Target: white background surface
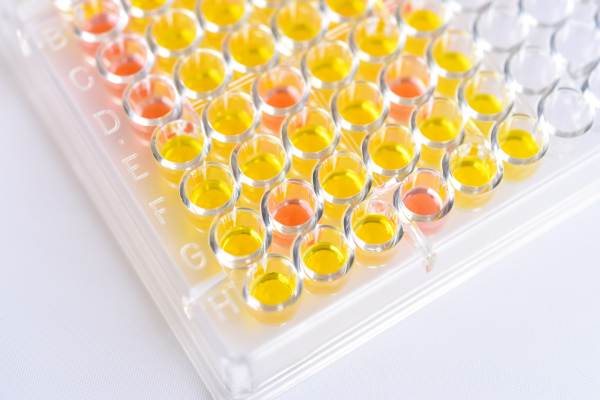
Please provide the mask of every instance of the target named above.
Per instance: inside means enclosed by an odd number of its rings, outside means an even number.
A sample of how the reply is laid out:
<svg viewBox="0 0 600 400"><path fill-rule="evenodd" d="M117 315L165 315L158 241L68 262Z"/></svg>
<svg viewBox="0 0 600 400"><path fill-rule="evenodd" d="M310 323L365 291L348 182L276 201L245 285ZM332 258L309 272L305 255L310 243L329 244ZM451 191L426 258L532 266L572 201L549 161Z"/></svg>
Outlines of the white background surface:
<svg viewBox="0 0 600 400"><path fill-rule="evenodd" d="M210 394L66 162L40 121L32 111L4 65L0 64L0 114L2 121L0 219L0 399L126 398L130 399L179 398L209 399ZM600 399L600 272L599 247L600 205L581 213L512 254L282 395L281 399L352 399L356 398L455 399Z"/></svg>

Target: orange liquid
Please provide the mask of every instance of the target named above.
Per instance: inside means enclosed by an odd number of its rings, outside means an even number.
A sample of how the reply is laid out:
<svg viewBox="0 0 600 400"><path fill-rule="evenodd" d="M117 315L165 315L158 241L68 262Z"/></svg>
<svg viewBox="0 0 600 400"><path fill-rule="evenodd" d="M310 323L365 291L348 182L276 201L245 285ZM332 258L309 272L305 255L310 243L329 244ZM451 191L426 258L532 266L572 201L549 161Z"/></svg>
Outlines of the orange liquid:
<svg viewBox="0 0 600 400"><path fill-rule="evenodd" d="M405 78L400 78L390 82L389 86L391 91L398 96L405 98L413 98L422 95L426 90L424 83L419 79L412 77L407 77ZM411 114L415 106L405 106L392 103L390 105L390 117L397 122L404 124L408 124L410 119Z"/></svg>
<svg viewBox="0 0 600 400"><path fill-rule="evenodd" d="M299 92L295 87L291 86L285 86L283 87L279 87L272 89L265 93L263 97L266 103L272 107L281 108L286 108L292 106L297 103L301 96Z"/></svg>
<svg viewBox="0 0 600 400"><path fill-rule="evenodd" d="M306 201L298 199L290 199L277 206L273 213L273 218L282 225L289 226L297 226L306 223L311 217L313 213L312 209Z"/></svg>
<svg viewBox="0 0 600 400"><path fill-rule="evenodd" d="M144 64L143 60L139 57L132 56L126 58L120 62L111 66L110 72L115 75L122 76L129 76L134 74L138 72L142 69Z"/></svg>
<svg viewBox="0 0 600 400"><path fill-rule="evenodd" d="M416 214L423 215L431 215L440 211L442 207L442 201L439 195L433 189L422 187L417 187L408 191L403 198L403 202L407 209Z"/></svg>
<svg viewBox="0 0 600 400"><path fill-rule="evenodd" d="M171 111L172 107L171 105L167 104L159 100L146 105L143 109L141 113L141 117L148 119L158 118L162 117Z"/></svg>
<svg viewBox="0 0 600 400"><path fill-rule="evenodd" d="M101 14L87 21L82 27L84 31L94 34L101 34L109 31L114 28L117 23L117 16L113 14Z"/></svg>

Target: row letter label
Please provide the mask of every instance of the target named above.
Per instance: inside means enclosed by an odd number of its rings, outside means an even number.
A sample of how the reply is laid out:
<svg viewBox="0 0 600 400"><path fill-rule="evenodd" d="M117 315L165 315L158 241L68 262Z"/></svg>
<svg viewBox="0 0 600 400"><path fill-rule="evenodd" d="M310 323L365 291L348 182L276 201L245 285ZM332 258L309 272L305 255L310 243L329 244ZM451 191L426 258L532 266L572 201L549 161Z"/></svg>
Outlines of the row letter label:
<svg viewBox="0 0 600 400"><path fill-rule="evenodd" d="M186 265L195 270L200 270L205 267L207 262L206 258L204 254L200 249L199 245L195 243L188 243L181 248L180 254ZM188 250L196 252L188 256ZM195 263L194 261L199 259L199 262Z"/></svg>
<svg viewBox="0 0 600 400"><path fill-rule="evenodd" d="M120 125L120 121L118 117L114 111L107 109L108 110L103 110L96 113L93 116L100 126L103 131L105 135L109 135L115 132L119 129ZM111 124L113 126L108 128L107 124Z"/></svg>
<svg viewBox="0 0 600 400"><path fill-rule="evenodd" d="M44 28L38 31L38 44L40 48L48 47L54 52L58 51L62 49L67 45L68 41L67 37L65 36L63 28L60 26L53 25Z"/></svg>
<svg viewBox="0 0 600 400"><path fill-rule="evenodd" d="M149 205L152 209L153 210L155 215L159 221L161 225L165 225L166 223L163 218L161 214L165 213L167 211L164 207L159 209L158 210L157 205L165 200L165 197L163 196L149 203Z"/></svg>
<svg viewBox="0 0 600 400"><path fill-rule="evenodd" d="M72 69L69 74L69 78L76 87L82 91L86 91L93 87L94 81L94 77L87 75L87 81L84 85L78 82L78 75L87 74L88 72L88 68L81 66L79 66ZM84 79L86 77L81 77Z"/></svg>
<svg viewBox="0 0 600 400"><path fill-rule="evenodd" d="M138 157L138 153L134 153L134 154L122 160L132 177L133 177L134 181L138 181L149 175L149 172L146 172L140 175L136 175L135 172L139 167L139 164L131 165L130 166L130 162L134 160L134 159Z"/></svg>
<svg viewBox="0 0 600 400"><path fill-rule="evenodd" d="M234 301L229 293L229 289L222 289L219 296L217 300L212 297L208 298L207 301L213 310L221 321L225 321L227 319L225 314L223 312L225 308L229 307L234 314L240 314L240 309Z"/></svg>

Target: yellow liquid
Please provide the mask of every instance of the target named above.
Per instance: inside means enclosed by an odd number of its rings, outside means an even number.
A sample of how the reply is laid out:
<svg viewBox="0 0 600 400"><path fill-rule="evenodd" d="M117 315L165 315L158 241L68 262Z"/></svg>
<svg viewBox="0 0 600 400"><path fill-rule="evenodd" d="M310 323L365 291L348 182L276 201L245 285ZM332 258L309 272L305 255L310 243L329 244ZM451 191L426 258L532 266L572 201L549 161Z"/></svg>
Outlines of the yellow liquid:
<svg viewBox="0 0 600 400"><path fill-rule="evenodd" d="M349 17L356 16L360 14L365 10L366 6L366 2L358 0L328 0L327 3L332 10L337 13L343 16Z"/></svg>
<svg viewBox="0 0 600 400"><path fill-rule="evenodd" d="M185 86L191 90L198 92L207 92L215 89L223 82L224 76L221 70L215 68L211 68L207 70L201 70L191 76L187 77L184 82Z"/></svg>
<svg viewBox="0 0 600 400"><path fill-rule="evenodd" d="M291 141L295 147L304 152L318 152L327 148L331 143L330 133L324 126L314 125L306 125L295 131L291 137Z"/></svg>
<svg viewBox="0 0 600 400"><path fill-rule="evenodd" d="M232 49L232 54L235 60L242 65L252 67L259 66L265 63L270 60L273 55L273 49L266 45L251 45L236 50L235 53Z"/></svg>
<svg viewBox="0 0 600 400"><path fill-rule="evenodd" d="M420 128L421 132L427 139L439 142L443 142L454 139L457 135L458 131L455 124L447 118L439 117L433 117L428 119L423 122Z"/></svg>
<svg viewBox="0 0 600 400"><path fill-rule="evenodd" d="M469 58L465 55L460 53L454 52L446 52L436 57L436 61L440 67L449 72L454 73L459 73L467 71L471 68L473 64Z"/></svg>
<svg viewBox="0 0 600 400"><path fill-rule="evenodd" d="M539 149L538 145L534 137L529 133L523 130L514 129L509 131L506 135L499 139L499 143L501 143L501 149L507 154L512 157L524 159L532 157L538 153Z"/></svg>
<svg viewBox="0 0 600 400"><path fill-rule="evenodd" d="M356 100L351 102L344 108L340 112L341 116L347 121L353 124L360 125L364 125L369 124L377 120L380 115L380 110L375 103L369 100Z"/></svg>
<svg viewBox="0 0 600 400"><path fill-rule="evenodd" d="M144 10L152 10L157 8L161 6L166 3L167 0L131 0L131 4L135 7Z"/></svg>
<svg viewBox="0 0 600 400"><path fill-rule="evenodd" d="M470 98L468 102L471 108L479 113L484 114L494 114L498 113L502 111L503 107L502 103L494 96L489 94L477 94Z"/></svg>
<svg viewBox="0 0 600 400"><path fill-rule="evenodd" d="M202 152L203 146L199 140L191 136L185 135L179 135L173 137L166 142L161 151L162 156L169 161L176 163L184 163L192 160L198 156Z"/></svg>
<svg viewBox="0 0 600 400"><path fill-rule="evenodd" d="M418 10L411 13L405 17L408 24L412 27L420 31L432 31L438 29L442 24L442 22L438 16L434 12L427 10Z"/></svg>
<svg viewBox="0 0 600 400"><path fill-rule="evenodd" d="M182 49L190 45L193 41L196 34L195 29L183 28L178 26L160 27L161 24L156 24L153 30L153 35L158 44L162 47L171 50L177 50Z"/></svg>
<svg viewBox="0 0 600 400"><path fill-rule="evenodd" d="M290 39L298 41L302 41L309 40L315 37L318 33L318 29L314 25L303 23L296 23L288 26L282 27L283 33Z"/></svg>
<svg viewBox="0 0 600 400"><path fill-rule="evenodd" d="M357 237L366 243L371 244L382 244L392 239L395 234L395 229L394 225L390 219L380 214L367 214L356 221L353 226L353 229Z"/></svg>
<svg viewBox="0 0 600 400"><path fill-rule="evenodd" d="M262 243L262 239L259 233L253 228L245 226L240 226L231 229L225 234L220 243L222 249L229 254L235 256L244 256L252 254L260 249Z"/></svg>
<svg viewBox="0 0 600 400"><path fill-rule="evenodd" d="M276 272L270 272L260 276L253 282L250 290L253 297L254 297L263 304L268 305L275 305L280 304L288 300L292 296L293 290L292 285L287 277Z"/></svg>
<svg viewBox="0 0 600 400"><path fill-rule="evenodd" d="M217 114L212 124L214 129L221 134L231 136L240 134L247 130L251 126L253 119L251 115L242 110L227 109Z"/></svg>
<svg viewBox="0 0 600 400"><path fill-rule="evenodd" d="M227 0L203 0L201 8L204 16L207 20L217 25L224 26L238 22L244 15L244 2L234 3Z"/></svg>
<svg viewBox="0 0 600 400"><path fill-rule="evenodd" d="M339 270L343 265L345 261L345 257L339 248L332 244L323 242L324 243L318 243L311 246L306 250L303 256L303 261L307 268L314 272L321 274L330 274Z"/></svg>
<svg viewBox="0 0 600 400"><path fill-rule="evenodd" d="M348 198L357 195L362 189L364 185L358 174L353 171L345 169L338 169L340 170L335 170L329 174L323 179L322 186L325 191L331 195L340 198Z"/></svg>
<svg viewBox="0 0 600 400"><path fill-rule="evenodd" d="M403 145L396 143L386 143L376 148L371 160L377 165L382 168L393 170L405 167L410 161L412 157L409 151Z"/></svg>
<svg viewBox="0 0 600 400"><path fill-rule="evenodd" d="M473 186L482 186L486 184L491 180L493 172L489 164L478 158L473 156L468 156L458 161L459 167L455 170L452 171L454 178L464 185Z"/></svg>
<svg viewBox="0 0 600 400"><path fill-rule="evenodd" d="M343 58L339 57L334 57L332 58L326 59L321 62L317 64L311 69L311 73L318 79L325 82L335 82L339 81L343 79L349 74L351 66L350 64L345 62Z"/></svg>
<svg viewBox="0 0 600 400"><path fill-rule="evenodd" d="M394 52L397 45L397 41L390 37L380 34L365 37L360 46L361 50L370 55L376 57L386 56Z"/></svg>
<svg viewBox="0 0 600 400"><path fill-rule="evenodd" d="M204 209L214 209L222 206L228 202L232 195L232 190L227 184L221 181L212 179L203 182L195 188L194 188L189 197L193 204Z"/></svg>
<svg viewBox="0 0 600 400"><path fill-rule="evenodd" d="M254 180L266 180L274 177L281 172L283 166L281 160L273 154L267 153L260 153L250 157L241 165L241 169L244 175Z"/></svg>

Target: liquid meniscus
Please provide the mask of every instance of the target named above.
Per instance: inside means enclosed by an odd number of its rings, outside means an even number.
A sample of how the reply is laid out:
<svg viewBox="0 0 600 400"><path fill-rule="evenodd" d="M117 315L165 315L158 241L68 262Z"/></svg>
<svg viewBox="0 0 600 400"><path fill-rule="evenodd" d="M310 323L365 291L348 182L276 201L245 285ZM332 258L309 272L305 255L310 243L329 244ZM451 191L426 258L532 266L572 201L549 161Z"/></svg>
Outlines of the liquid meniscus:
<svg viewBox="0 0 600 400"><path fill-rule="evenodd" d="M273 216L274 220L283 225L288 226L298 226L304 224L312 217L313 211L310 205L305 200L299 199L289 199L276 206L273 212Z"/></svg>
<svg viewBox="0 0 600 400"><path fill-rule="evenodd" d="M538 153L539 149L538 145L533 135L526 131L517 129L514 129L509 131L506 135L499 139L501 149L507 154L512 157L524 159L532 157Z"/></svg>
<svg viewBox="0 0 600 400"><path fill-rule="evenodd" d="M388 84L391 91L398 96L405 98L412 98L417 97L421 95L426 91L426 87L422 80L414 77L402 77L394 80Z"/></svg>
<svg viewBox="0 0 600 400"><path fill-rule="evenodd" d="M169 50L177 50L182 49L190 45L194 41L196 34L195 28L187 28L160 22L154 26L153 35L158 45Z"/></svg>
<svg viewBox="0 0 600 400"><path fill-rule="evenodd" d="M381 113L381 111L373 101L369 100L354 100L344 107L340 112L341 116L347 121L353 124L360 125L367 125L377 120Z"/></svg>
<svg viewBox="0 0 600 400"><path fill-rule="evenodd" d="M241 165L241 170L244 175L254 180L267 180L272 178L281 172L283 165L282 161L274 155L269 153L259 153L248 157L248 160Z"/></svg>
<svg viewBox="0 0 600 400"><path fill-rule="evenodd" d="M404 206L410 211L415 214L426 216L438 213L442 208L443 203L441 198L437 192L430 188L424 187L415 187L405 193L402 199Z"/></svg>
<svg viewBox="0 0 600 400"><path fill-rule="evenodd" d="M378 214L368 214L359 218L353 225L353 229L357 237L366 243L376 245L385 243L392 239L395 234L395 228L393 222L386 216Z"/></svg>
<svg viewBox="0 0 600 400"><path fill-rule="evenodd" d="M204 209L213 209L218 208L226 204L230 199L232 195L232 188L224 182L219 180L211 179L203 182L196 186L192 191L189 197L191 202L197 206Z"/></svg>
<svg viewBox="0 0 600 400"><path fill-rule="evenodd" d="M398 143L388 142L377 147L371 157L375 164L382 168L393 170L403 168L409 163L412 158L412 156L407 148Z"/></svg>
<svg viewBox="0 0 600 400"><path fill-rule="evenodd" d="M300 128L293 133L290 140L296 148L304 152L318 152L324 150L330 145L332 140L330 132L324 126L313 124L307 125Z"/></svg>
<svg viewBox="0 0 600 400"><path fill-rule="evenodd" d="M303 23L293 23L287 26L283 26L282 29L283 33L289 38L296 41L302 41L309 40L313 38L317 35L319 31L313 24Z"/></svg>
<svg viewBox="0 0 600 400"><path fill-rule="evenodd" d="M348 198L357 195L363 188L364 184L356 172L346 169L339 169L331 172L323 179L322 184L323 189L332 196L340 198Z"/></svg>
<svg viewBox="0 0 600 400"><path fill-rule="evenodd" d="M495 114L500 112L503 110L503 106L501 102L495 96L488 94L476 94L468 100L468 102L471 108L479 113L484 114Z"/></svg>
<svg viewBox="0 0 600 400"><path fill-rule="evenodd" d="M232 49L232 54L234 59L239 63L245 66L252 67L260 66L270 60L273 55L273 50L270 46L259 44L252 44L250 45L246 44L246 45L238 49L234 52Z"/></svg>
<svg viewBox="0 0 600 400"><path fill-rule="evenodd" d="M316 273L325 275L333 273L339 270L343 267L345 260L344 254L342 252L338 247L330 243L322 242L323 243L318 243L311 246L306 250L303 256L303 262L308 269Z"/></svg>
<svg viewBox="0 0 600 400"><path fill-rule="evenodd" d="M474 156L468 156L457 161L456 166L452 170L453 177L464 185L473 186L482 186L489 183L495 171L492 171L492 167L484 161Z"/></svg>
<svg viewBox="0 0 600 400"><path fill-rule="evenodd" d="M227 109L218 113L212 123L213 128L218 132L222 134L231 136L240 134L247 130L251 126L253 119L251 115L245 111L234 109Z"/></svg>
<svg viewBox="0 0 600 400"><path fill-rule="evenodd" d="M366 8L366 2L359 0L327 0L327 3L332 10L337 13L343 16L350 17L358 15L362 13Z"/></svg>
<svg viewBox="0 0 600 400"><path fill-rule="evenodd" d="M201 142L197 138L187 135L179 135L171 138L165 143L161 151L162 156L169 161L176 163L184 163L192 160L198 156L202 152L203 146Z"/></svg>
<svg viewBox="0 0 600 400"><path fill-rule="evenodd" d="M232 24L237 22L244 16L244 2L233 2L229 0L203 0L201 7L204 17L209 21L217 25L223 26Z"/></svg>
<svg viewBox="0 0 600 400"><path fill-rule="evenodd" d="M253 228L246 226L238 226L227 231L221 240L220 245L223 250L227 253L234 256L247 256L259 250L262 244L262 238L258 231Z"/></svg>
<svg viewBox="0 0 600 400"><path fill-rule="evenodd" d="M98 15L93 17L84 23L82 29L87 32L94 34L101 34L109 31L115 27L118 21L118 17L112 13L102 13Z"/></svg>
<svg viewBox="0 0 600 400"><path fill-rule="evenodd" d="M350 72L351 67L350 63L345 62L343 58L339 57L333 57L324 59L317 63L311 69L311 73L318 79L325 82L336 82L345 78Z"/></svg>
<svg viewBox="0 0 600 400"><path fill-rule="evenodd" d="M439 142L443 142L454 139L458 135L458 131L456 126L453 122L446 118L442 117L432 117L425 120L422 124L420 128L421 133L428 139Z"/></svg>
<svg viewBox="0 0 600 400"><path fill-rule="evenodd" d="M359 45L360 49L366 53L371 56L378 57L386 56L392 54L396 50L397 44L397 40L391 37L381 34L377 34L375 35L370 35L365 37Z"/></svg>
<svg viewBox="0 0 600 400"><path fill-rule="evenodd" d="M194 71L194 73L189 76L185 77L184 83L187 88L196 92L207 92L216 89L223 81L224 75L220 69L214 68L209 68L207 69Z"/></svg>
<svg viewBox="0 0 600 400"><path fill-rule="evenodd" d="M142 118L151 119L160 118L164 116L170 112L173 106L170 101L168 102L163 99L157 99L150 102L143 107L140 114Z"/></svg>
<svg viewBox="0 0 600 400"><path fill-rule="evenodd" d="M262 96L265 102L272 107L279 108L285 108L290 107L297 103L301 99L301 94L297 88L291 85L289 86L277 87L272 89L268 91Z"/></svg>
<svg viewBox="0 0 600 400"><path fill-rule="evenodd" d="M166 3L167 0L131 0L131 4L135 7L144 10L148 11L149 10L153 10L162 6Z"/></svg>
<svg viewBox="0 0 600 400"><path fill-rule="evenodd" d="M143 68L145 61L142 56L136 55L131 55L123 58L117 62L113 63L109 69L112 74L119 76L130 76L139 72Z"/></svg>
<svg viewBox="0 0 600 400"><path fill-rule="evenodd" d="M291 282L285 275L275 272L268 272L257 277L252 284L250 290L253 297L263 304L268 305L277 305L285 302L292 296L293 290Z"/></svg>
<svg viewBox="0 0 600 400"><path fill-rule="evenodd" d="M452 73L461 73L469 70L473 65L471 60L465 55L461 53L455 52L444 52L435 58L438 65L445 70Z"/></svg>
<svg viewBox="0 0 600 400"><path fill-rule="evenodd" d="M412 27L420 31L432 31L438 29L442 24L442 22L438 16L433 11L423 9L415 11L409 14L405 18L407 23Z"/></svg>

